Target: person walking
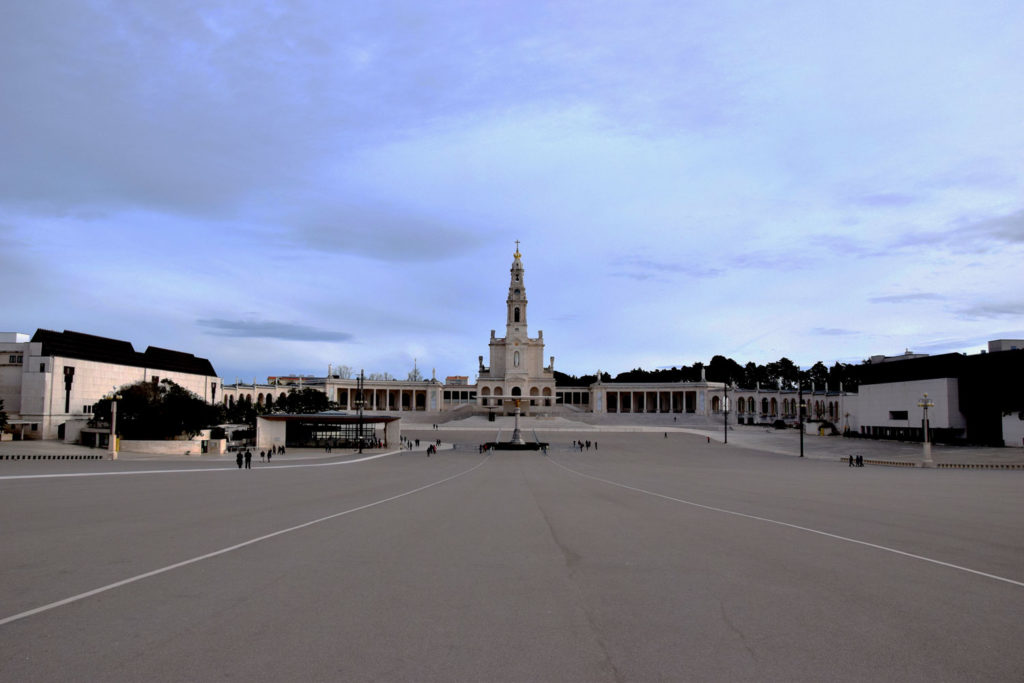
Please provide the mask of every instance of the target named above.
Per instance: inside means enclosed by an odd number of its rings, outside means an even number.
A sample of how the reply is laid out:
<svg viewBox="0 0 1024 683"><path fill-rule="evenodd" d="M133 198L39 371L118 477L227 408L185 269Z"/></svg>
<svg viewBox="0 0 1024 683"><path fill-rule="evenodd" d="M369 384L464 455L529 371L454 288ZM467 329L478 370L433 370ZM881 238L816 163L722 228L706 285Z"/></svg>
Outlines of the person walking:
<svg viewBox="0 0 1024 683"><path fill-rule="evenodd" d="M269 463L271 461L272 453L273 448L272 450L267 452L267 462Z"/></svg>
<svg viewBox="0 0 1024 683"><path fill-rule="evenodd" d="M244 460L245 464L245 469L251 469L252 454L250 450L246 449Z"/></svg>
<svg viewBox="0 0 1024 683"><path fill-rule="evenodd" d="M261 462L264 461L265 461L266 453L264 450L261 450L260 454Z"/></svg>
<svg viewBox="0 0 1024 683"><path fill-rule="evenodd" d="M242 450L238 450L236 454L236 460L237 466L240 470L243 466L243 460L244 456Z"/></svg>
<svg viewBox="0 0 1024 683"><path fill-rule="evenodd" d="M854 465L854 455L851 454L848 459L849 462L848 467L853 467Z"/></svg>

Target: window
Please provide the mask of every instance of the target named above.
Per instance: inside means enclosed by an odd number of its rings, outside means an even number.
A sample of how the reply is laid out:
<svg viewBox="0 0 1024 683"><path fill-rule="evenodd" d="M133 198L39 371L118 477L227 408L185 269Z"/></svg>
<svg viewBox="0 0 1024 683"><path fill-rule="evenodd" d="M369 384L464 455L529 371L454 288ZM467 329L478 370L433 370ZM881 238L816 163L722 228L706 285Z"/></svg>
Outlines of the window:
<svg viewBox="0 0 1024 683"><path fill-rule="evenodd" d="M44 363L40 363L39 368L39 372L41 373L45 373L46 371L46 364Z"/></svg>
<svg viewBox="0 0 1024 683"><path fill-rule="evenodd" d="M515 306L514 311L514 322L520 322L520 308Z"/></svg>
<svg viewBox="0 0 1024 683"><path fill-rule="evenodd" d="M23 354L13 354L9 356L9 364L21 364L23 361Z"/></svg>
<svg viewBox="0 0 1024 683"><path fill-rule="evenodd" d="M904 410L902 411L889 411L889 420L908 420L908 411Z"/></svg>

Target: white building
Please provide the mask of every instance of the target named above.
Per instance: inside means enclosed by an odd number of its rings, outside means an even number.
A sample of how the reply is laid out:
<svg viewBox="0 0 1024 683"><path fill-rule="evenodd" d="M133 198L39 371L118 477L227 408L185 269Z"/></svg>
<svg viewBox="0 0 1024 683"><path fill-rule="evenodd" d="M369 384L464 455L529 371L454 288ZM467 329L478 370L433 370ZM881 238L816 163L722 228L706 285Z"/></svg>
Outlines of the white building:
<svg viewBox="0 0 1024 683"><path fill-rule="evenodd" d="M528 335L527 301L524 270L518 245L510 271L510 281L506 305L506 328L504 337L496 337L495 330L491 330L489 349L490 366L483 366L483 356L479 356L479 370L477 384L477 395L480 406L487 408L494 407L505 413L513 413L518 404L526 415L531 407L551 407L554 401L555 382L552 356L548 367L543 366L544 345L542 329L538 331L538 337L532 338Z"/></svg>
<svg viewBox="0 0 1024 683"><path fill-rule="evenodd" d="M191 354L149 346L142 354L135 351L130 342L67 331L61 332L39 329L31 338L22 333L0 333L0 394L14 438L39 439L59 439L69 442L78 441L81 431L92 417L93 405L116 388L142 381L158 382L168 378L211 404L218 400L221 383L209 361Z"/></svg>

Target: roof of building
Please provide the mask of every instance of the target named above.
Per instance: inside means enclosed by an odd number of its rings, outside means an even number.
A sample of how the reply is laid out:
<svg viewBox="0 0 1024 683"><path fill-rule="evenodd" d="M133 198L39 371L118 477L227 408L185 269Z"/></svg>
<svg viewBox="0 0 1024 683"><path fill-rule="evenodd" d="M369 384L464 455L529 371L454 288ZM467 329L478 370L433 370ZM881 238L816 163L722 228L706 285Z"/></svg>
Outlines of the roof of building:
<svg viewBox="0 0 1024 683"><path fill-rule="evenodd" d="M143 354L136 351L130 342L71 331L56 332L52 330L38 329L31 339L32 342L42 343L42 356L57 356L98 362L216 377L217 375L210 361L188 353L150 346Z"/></svg>

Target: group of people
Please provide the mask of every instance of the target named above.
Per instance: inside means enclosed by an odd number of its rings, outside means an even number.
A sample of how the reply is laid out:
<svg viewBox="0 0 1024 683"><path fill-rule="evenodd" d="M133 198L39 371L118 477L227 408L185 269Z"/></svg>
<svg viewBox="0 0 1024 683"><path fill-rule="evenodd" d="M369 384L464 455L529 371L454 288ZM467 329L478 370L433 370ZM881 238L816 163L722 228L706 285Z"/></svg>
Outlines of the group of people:
<svg viewBox="0 0 1024 683"><path fill-rule="evenodd" d="M584 449L589 450L592 444L595 450L599 447L596 441L592 442L589 440L573 440L573 446L574 450L578 450L583 451Z"/></svg>
<svg viewBox="0 0 1024 683"><path fill-rule="evenodd" d="M251 465L253 454L249 447L241 450L237 451L236 458L236 463L239 469L251 469ZM261 461L270 462L273 454L285 454L285 447L274 445L269 450L260 450L260 457Z"/></svg>
<svg viewBox="0 0 1024 683"><path fill-rule="evenodd" d="M849 467L864 467L863 455L849 455Z"/></svg>

